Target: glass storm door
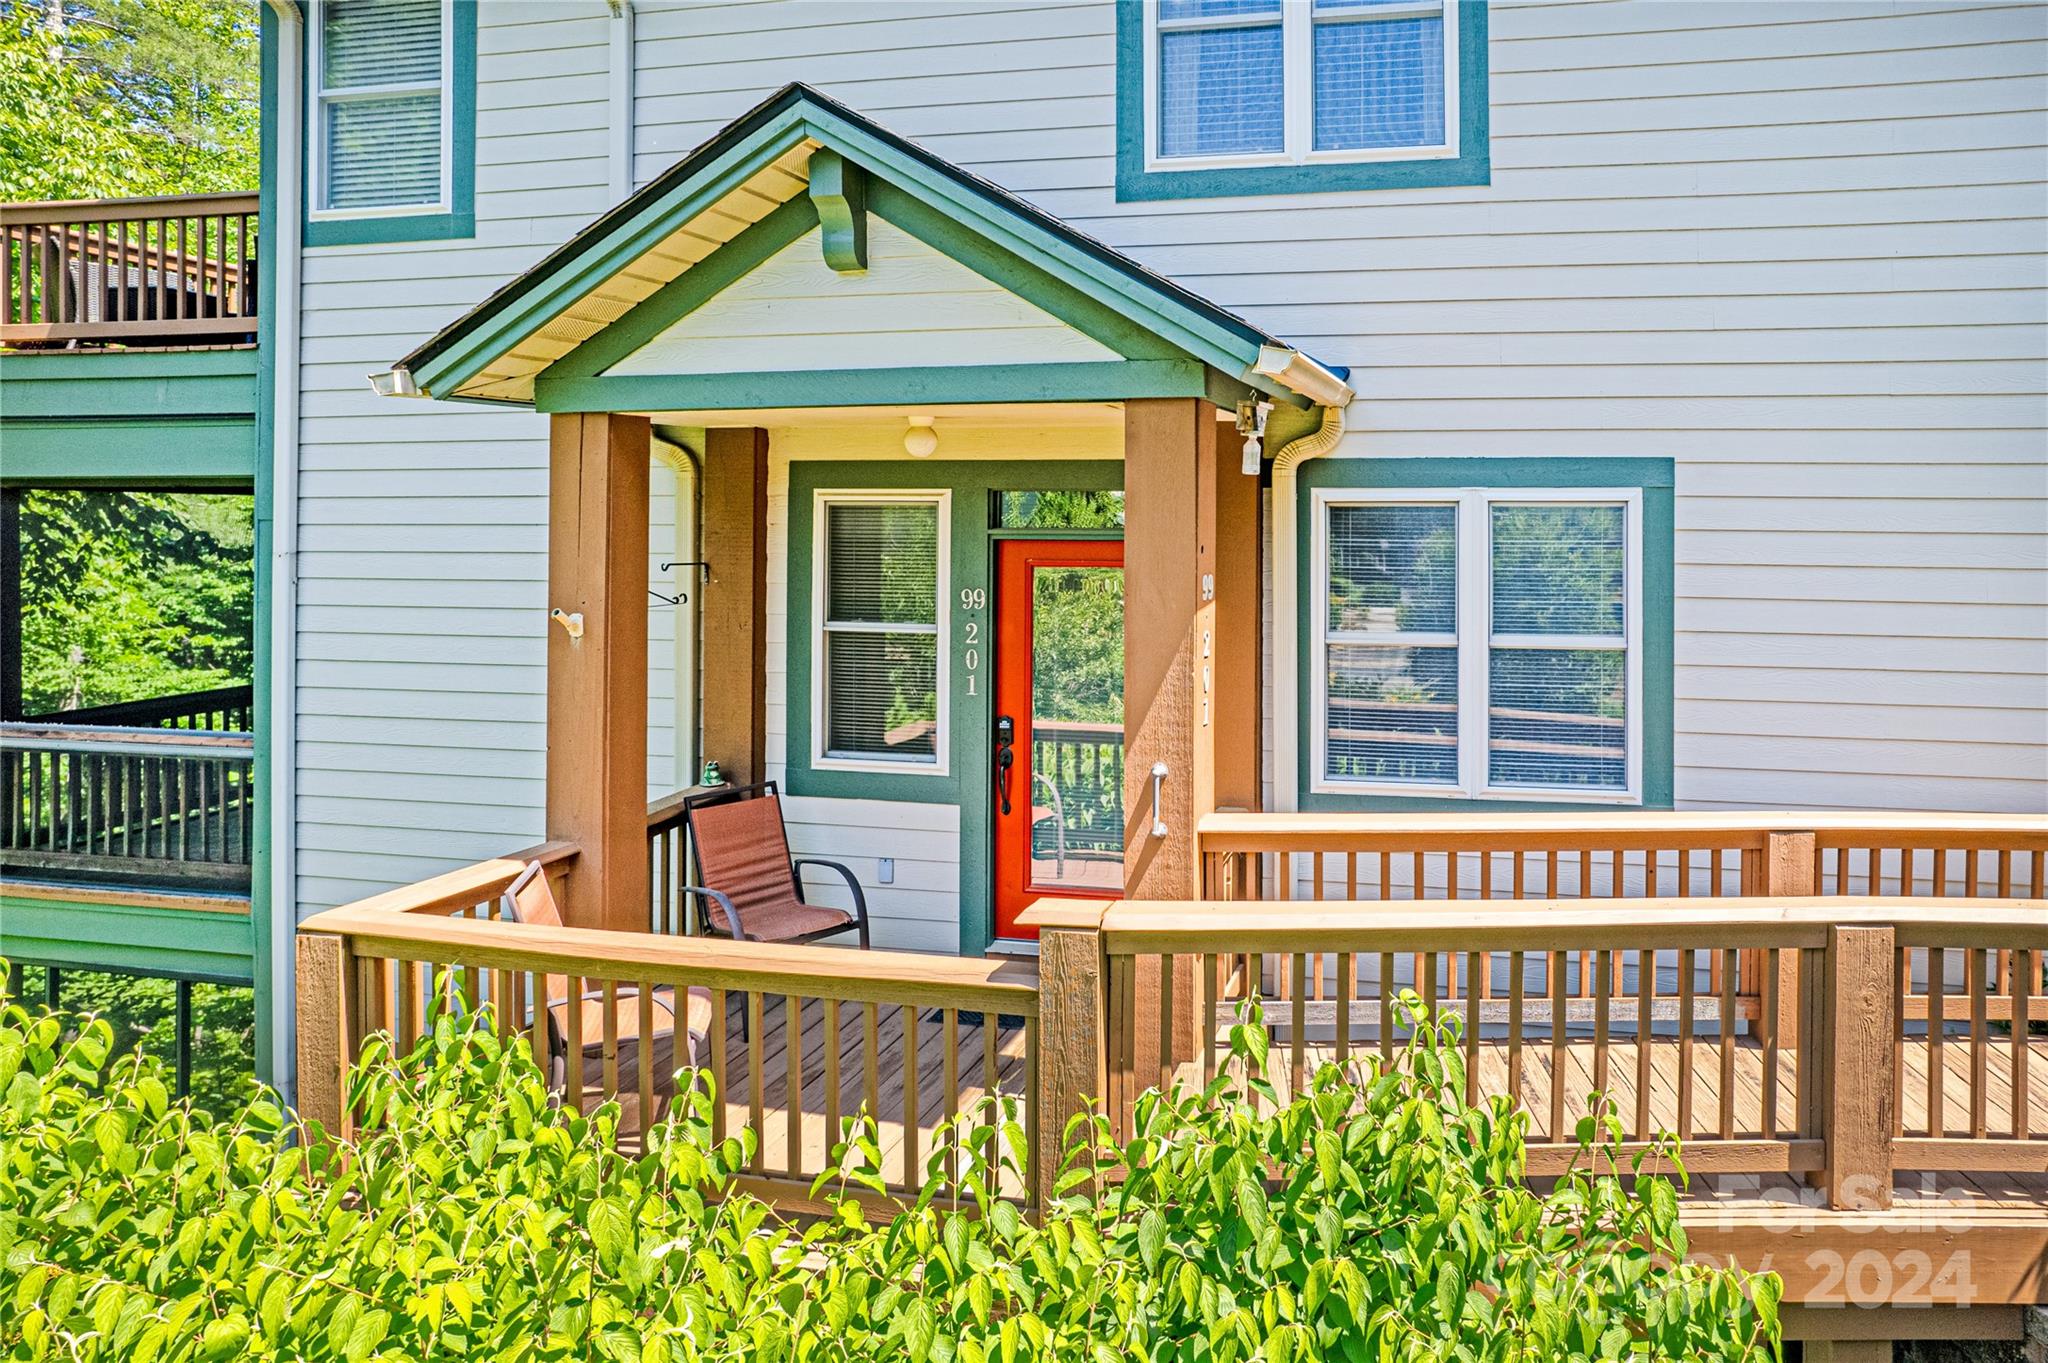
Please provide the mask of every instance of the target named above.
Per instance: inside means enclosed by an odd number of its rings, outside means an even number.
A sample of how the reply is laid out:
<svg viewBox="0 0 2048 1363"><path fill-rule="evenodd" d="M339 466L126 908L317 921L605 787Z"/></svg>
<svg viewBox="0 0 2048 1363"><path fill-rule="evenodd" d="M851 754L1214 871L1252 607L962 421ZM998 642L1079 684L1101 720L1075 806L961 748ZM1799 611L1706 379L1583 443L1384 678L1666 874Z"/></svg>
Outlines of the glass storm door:
<svg viewBox="0 0 2048 1363"><path fill-rule="evenodd" d="M993 741L994 891L996 937L1017 939L1037 935L1015 923L1024 908L1041 897L1111 898L1122 894L1124 834L1123 641L1123 547L1120 541L1011 540L998 542L996 613L996 681Z"/></svg>

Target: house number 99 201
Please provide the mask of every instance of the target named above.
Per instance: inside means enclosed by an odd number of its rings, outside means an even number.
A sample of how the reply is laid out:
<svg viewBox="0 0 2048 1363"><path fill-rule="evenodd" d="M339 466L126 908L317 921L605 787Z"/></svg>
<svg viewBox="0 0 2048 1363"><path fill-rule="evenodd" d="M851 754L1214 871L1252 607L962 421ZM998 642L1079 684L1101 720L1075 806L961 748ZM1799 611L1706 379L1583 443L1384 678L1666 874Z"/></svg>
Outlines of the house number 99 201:
<svg viewBox="0 0 2048 1363"><path fill-rule="evenodd" d="M966 675L966 695L970 697L978 696L978 673L981 643L979 635L980 623L978 619L970 618L963 621L961 645L961 662ZM985 609L987 602L987 592L980 588L961 589L959 594L960 606L963 613L979 612Z"/></svg>

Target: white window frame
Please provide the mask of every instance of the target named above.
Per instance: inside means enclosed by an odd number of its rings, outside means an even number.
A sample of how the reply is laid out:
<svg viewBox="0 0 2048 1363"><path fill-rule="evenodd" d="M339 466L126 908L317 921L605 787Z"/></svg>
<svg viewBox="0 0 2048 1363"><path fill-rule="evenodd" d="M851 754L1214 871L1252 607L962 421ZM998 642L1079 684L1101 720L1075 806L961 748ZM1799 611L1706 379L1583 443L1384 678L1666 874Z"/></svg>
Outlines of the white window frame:
<svg viewBox="0 0 2048 1363"><path fill-rule="evenodd" d="M324 87L324 29L329 0L313 0L308 23L308 98L312 110L310 136L310 219L320 221L342 221L451 213L453 196L454 70L454 0L441 0L441 47L440 74L437 82L406 82L346 87L331 92ZM440 177L438 198L430 203L333 208L326 206L328 191L328 111L334 104L367 98L424 93L438 88L440 99Z"/></svg>
<svg viewBox="0 0 2048 1363"><path fill-rule="evenodd" d="M1640 488L1465 488L1426 489L1318 488L1313 495L1310 699L1311 791L1319 794L1568 803L1641 804L1643 799L1643 695L1642 618L1643 496ZM1493 649L1612 649L1613 636L1494 634L1492 630L1492 580L1491 507L1543 503L1624 508L1624 590L1622 646L1625 650L1625 788L1618 790L1491 784L1489 776L1490 656ZM1420 504L1456 506L1456 633L1373 635L1374 645L1458 646L1458 780L1453 783L1351 781L1327 774L1330 567L1329 514L1331 507Z"/></svg>
<svg viewBox="0 0 2048 1363"><path fill-rule="evenodd" d="M1282 0L1281 13L1283 52L1283 149L1277 152L1162 156L1159 107L1160 53L1162 33L1272 25L1270 14L1161 21L1158 0L1143 0L1145 165L1147 170L1190 170L1455 159L1460 156L1459 0L1420 0L1316 18L1310 0ZM1317 150L1313 148L1314 29L1317 24L1356 23L1440 16L1443 21L1445 142L1429 146Z"/></svg>
<svg viewBox="0 0 2048 1363"><path fill-rule="evenodd" d="M950 734L950 490L941 489L882 489L818 490L814 494L812 522L811 717L811 765L815 770L850 771L941 778L949 774ZM934 759L854 758L829 754L828 704L830 659L829 636L832 632L930 633L936 636L935 676L937 707ZM933 625L832 625L828 619L829 509L835 504L933 505L937 512L935 619Z"/></svg>

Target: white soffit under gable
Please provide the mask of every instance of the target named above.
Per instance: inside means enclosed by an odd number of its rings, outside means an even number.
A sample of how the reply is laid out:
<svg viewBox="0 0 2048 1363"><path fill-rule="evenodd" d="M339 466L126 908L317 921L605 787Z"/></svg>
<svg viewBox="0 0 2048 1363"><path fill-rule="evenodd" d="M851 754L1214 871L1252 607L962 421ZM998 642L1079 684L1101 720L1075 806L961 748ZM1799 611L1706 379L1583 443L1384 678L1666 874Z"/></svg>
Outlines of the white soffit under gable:
<svg viewBox="0 0 2048 1363"><path fill-rule="evenodd" d="M672 375L1118 361L1118 353L1034 304L993 282L869 211L868 270L859 274L837 274L824 262L818 229L812 229L606 371L615 376Z"/></svg>

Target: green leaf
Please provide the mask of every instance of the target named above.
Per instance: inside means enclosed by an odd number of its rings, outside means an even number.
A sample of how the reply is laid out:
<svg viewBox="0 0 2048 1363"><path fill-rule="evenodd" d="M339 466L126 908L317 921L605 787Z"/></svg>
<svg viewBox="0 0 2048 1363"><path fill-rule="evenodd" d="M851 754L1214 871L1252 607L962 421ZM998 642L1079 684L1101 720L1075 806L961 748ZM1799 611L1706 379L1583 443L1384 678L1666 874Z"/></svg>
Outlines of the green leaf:
<svg viewBox="0 0 2048 1363"><path fill-rule="evenodd" d="M1147 1271L1156 1271L1166 1238L1166 1219L1159 1209L1155 1207L1147 1209L1140 1221L1137 1236L1141 1259Z"/></svg>

